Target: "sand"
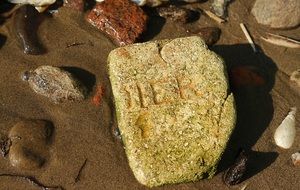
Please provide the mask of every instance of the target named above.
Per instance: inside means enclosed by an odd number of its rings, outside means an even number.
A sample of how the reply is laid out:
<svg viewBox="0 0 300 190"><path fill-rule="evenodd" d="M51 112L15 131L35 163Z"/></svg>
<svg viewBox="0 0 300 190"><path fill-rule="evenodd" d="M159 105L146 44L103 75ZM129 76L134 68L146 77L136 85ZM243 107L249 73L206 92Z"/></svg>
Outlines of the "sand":
<svg viewBox="0 0 300 190"><path fill-rule="evenodd" d="M128 165L122 142L113 134L116 127L111 91L107 73L106 59L110 51L117 47L111 41L84 20L83 14L66 8L60 8L58 13L51 18L44 19L39 29L41 41L48 51L45 55L33 56L23 54L12 34L11 18L0 27L0 33L7 36L6 42L0 49L0 134L8 134L13 125L23 119L44 119L52 121L55 127L53 141L50 148L49 159L41 169L29 171L13 168L7 159L0 157L0 174L16 174L33 176L45 185L54 186L61 186L65 189L137 189L141 190L147 188L139 184L133 175ZM229 22L221 25L201 14L199 21L184 26L160 19L155 18L150 21L149 29L143 40L161 39L187 36L186 29L198 27L217 26L222 29L221 39L211 49L223 56L229 69L236 65L253 65L259 68L266 80L266 84L262 87L247 87L233 90L237 103L238 123L230 141L227 149L219 166L219 172L214 178L193 183L186 183L175 185L168 185L152 189L179 190L218 189L239 189L247 183L247 189L297 189L300 185L300 176L299 169L292 166L290 155L300 150L299 120L297 120L297 134L293 147L288 150L282 150L274 144L273 135L276 128L288 112L290 107L300 107L300 87L289 81L289 77L293 71L299 68L300 51L296 49L289 49L268 44L260 39L260 35L266 31L283 34L300 40L300 28L289 30L272 30L257 24L250 12L253 1L241 0L236 0L229 7ZM53 104L45 98L34 93L25 82L21 81L21 75L24 71L34 69L41 65L47 65L69 67L84 76L84 80L93 91L86 101L74 103ZM222 181L223 172L232 162L237 152L240 147L252 148L250 166L245 180L240 184L232 188L227 187ZM39 189L25 180L11 177L0 177L0 189ZM260 53L254 54L239 26L240 21L245 23L260 49ZM92 104L90 99L97 84L103 84L105 89L104 97L99 107ZM79 180L75 182L79 170L87 158L86 166L82 169ZM197 6L208 9L209 3L197 5L188 5L193 7ZM74 42L84 44L76 46L66 47Z"/></svg>

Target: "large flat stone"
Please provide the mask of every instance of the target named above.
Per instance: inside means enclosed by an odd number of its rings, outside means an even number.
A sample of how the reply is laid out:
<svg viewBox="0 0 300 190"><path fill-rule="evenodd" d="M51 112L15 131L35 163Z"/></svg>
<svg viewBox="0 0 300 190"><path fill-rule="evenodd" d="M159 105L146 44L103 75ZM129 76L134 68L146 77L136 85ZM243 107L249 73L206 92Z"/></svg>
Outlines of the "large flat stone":
<svg viewBox="0 0 300 190"><path fill-rule="evenodd" d="M202 39L198 37L189 37L170 40L158 41L132 45L116 49L111 52L108 59L110 79L114 96L118 123L128 158L129 164L137 180L141 183L150 187L170 183L193 181L207 177L212 177L215 173L217 164L225 148L226 144L235 125L236 117L234 100L233 96L229 91L227 75L223 60L213 52L209 50Z"/></svg>

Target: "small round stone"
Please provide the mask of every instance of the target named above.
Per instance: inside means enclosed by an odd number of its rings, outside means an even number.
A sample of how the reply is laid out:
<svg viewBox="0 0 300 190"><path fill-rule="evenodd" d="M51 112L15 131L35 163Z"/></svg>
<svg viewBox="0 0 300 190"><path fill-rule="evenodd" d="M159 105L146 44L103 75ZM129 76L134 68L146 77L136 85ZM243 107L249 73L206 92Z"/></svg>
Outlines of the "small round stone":
<svg viewBox="0 0 300 190"><path fill-rule="evenodd" d="M21 76L21 79L24 81L28 81L30 76L30 72L29 71L25 71Z"/></svg>
<svg viewBox="0 0 300 190"><path fill-rule="evenodd" d="M20 144L15 145L11 146L9 153L9 158L11 165L15 167L20 169L24 169L31 170L40 168L44 163L45 162L45 158L38 153L35 152L25 147Z"/></svg>
<svg viewBox="0 0 300 190"><path fill-rule="evenodd" d="M11 165L15 167L20 169L33 170L42 167L44 163L48 160L49 154L49 146L51 141L51 137L53 132L53 127L51 123L47 121L41 120L23 120L14 125L11 129L8 136L11 141L11 146L9 152L9 158Z"/></svg>

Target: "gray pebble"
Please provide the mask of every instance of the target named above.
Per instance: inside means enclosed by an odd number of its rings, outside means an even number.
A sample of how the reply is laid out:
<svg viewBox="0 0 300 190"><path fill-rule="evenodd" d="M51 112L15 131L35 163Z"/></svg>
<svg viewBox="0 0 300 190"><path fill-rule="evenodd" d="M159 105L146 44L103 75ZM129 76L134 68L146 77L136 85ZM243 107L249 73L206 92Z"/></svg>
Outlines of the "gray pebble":
<svg viewBox="0 0 300 190"><path fill-rule="evenodd" d="M49 98L52 102L56 103L60 103L66 101L79 101L85 99L87 91L85 87L76 79L68 72L57 67L49 66L41 66L36 69L32 71L28 71L23 74L23 79L28 81L29 85L36 93L44 96Z"/></svg>

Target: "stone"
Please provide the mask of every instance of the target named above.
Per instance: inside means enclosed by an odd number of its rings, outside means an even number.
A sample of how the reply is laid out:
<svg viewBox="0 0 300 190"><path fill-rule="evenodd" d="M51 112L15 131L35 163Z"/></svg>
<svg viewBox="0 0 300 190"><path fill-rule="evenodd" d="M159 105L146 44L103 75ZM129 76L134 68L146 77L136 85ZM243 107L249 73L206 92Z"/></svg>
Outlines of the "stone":
<svg viewBox="0 0 300 190"><path fill-rule="evenodd" d="M84 11L85 1L86 0L64 0L63 6L76 10L82 12Z"/></svg>
<svg viewBox="0 0 300 190"><path fill-rule="evenodd" d="M97 3L93 9L89 12L86 18L87 21L100 30L113 40L116 45L122 46L134 43L138 40L140 36L146 29L148 17L141 8L134 3L129 0L106 0L101 3Z"/></svg>
<svg viewBox="0 0 300 190"><path fill-rule="evenodd" d="M22 78L28 81L29 86L38 94L42 95L49 98L53 102L57 104L62 102L69 101L79 101L84 100L87 94L87 88L82 84L70 73L57 67L49 66L41 66L36 69L32 71L26 71Z"/></svg>
<svg viewBox="0 0 300 190"><path fill-rule="evenodd" d="M294 166L300 166L300 152L297 152L293 154L292 153L291 158L292 162Z"/></svg>
<svg viewBox="0 0 300 190"><path fill-rule="evenodd" d="M17 168L21 169L32 170L37 169L43 166L43 165L47 160L49 156L49 147L51 143L51 140L53 132L53 127L51 123L47 121L41 120L23 120L14 125L11 129L9 133L9 138L11 141L11 146L9 152L9 158L11 165Z"/></svg>
<svg viewBox="0 0 300 190"><path fill-rule="evenodd" d="M296 69L298 70L293 71L290 77L290 80L294 82L300 87L300 69Z"/></svg>
<svg viewBox="0 0 300 190"><path fill-rule="evenodd" d="M197 14L196 12L186 8L176 7L178 6L170 5L172 6L165 7L161 7L157 8L157 13L158 11L159 16L163 17L167 19L171 19L171 20L183 23L186 23L193 20L193 18L195 18Z"/></svg>
<svg viewBox="0 0 300 190"><path fill-rule="evenodd" d="M109 76L115 101L117 119L129 164L136 178L140 183L150 187L183 182L195 181L206 177L210 178L215 174L217 165L225 148L236 121L236 116L234 98L230 91L224 60L208 49L203 40L198 36L189 37L135 44L115 49L109 54L108 61Z"/></svg>
<svg viewBox="0 0 300 190"><path fill-rule="evenodd" d="M252 13L256 19L258 23L269 26L269 27L274 28L289 28L298 26L300 23L300 1L298 0L284 0L286 1L278 0L256 0L256 1L252 9Z"/></svg>
<svg viewBox="0 0 300 190"><path fill-rule="evenodd" d="M219 39L221 34L221 30L219 28L215 27L203 27L205 28L201 28L194 32L192 32L192 34L197 35L203 39L208 46L211 46L215 44Z"/></svg>

